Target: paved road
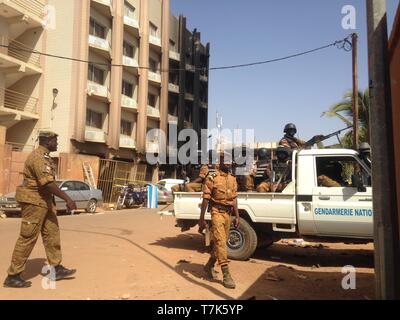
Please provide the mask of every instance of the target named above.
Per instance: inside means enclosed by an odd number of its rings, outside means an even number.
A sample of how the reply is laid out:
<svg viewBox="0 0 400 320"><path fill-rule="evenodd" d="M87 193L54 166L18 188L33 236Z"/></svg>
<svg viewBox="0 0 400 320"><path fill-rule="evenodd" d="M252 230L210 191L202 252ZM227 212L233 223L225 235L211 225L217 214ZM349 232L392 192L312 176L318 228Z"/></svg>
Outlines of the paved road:
<svg viewBox="0 0 400 320"><path fill-rule="evenodd" d="M0 299L152 299L248 299L254 297L258 299L374 299L373 251L371 245L346 246L341 244L328 244L326 249L314 249L294 248L282 243L275 244L270 249L259 250L251 261L243 262L232 262L231 267L233 275L237 283L237 290L227 290L219 283L204 280L203 265L209 257L204 251L202 237L196 233L195 229L188 233L182 234L174 225L174 218L168 217L160 218L156 210L137 209L118 212L107 212L103 214L70 216L60 217L64 266L77 268L78 272L73 280L58 282L55 290L43 290L42 285L43 278L40 273L45 263L45 255L40 238L28 263L25 277L33 282L32 288L21 290L0 288ZM0 219L0 268L5 276L20 225L20 219ZM357 268L357 290L344 291L341 286L342 277L341 268L345 265L352 265Z"/></svg>

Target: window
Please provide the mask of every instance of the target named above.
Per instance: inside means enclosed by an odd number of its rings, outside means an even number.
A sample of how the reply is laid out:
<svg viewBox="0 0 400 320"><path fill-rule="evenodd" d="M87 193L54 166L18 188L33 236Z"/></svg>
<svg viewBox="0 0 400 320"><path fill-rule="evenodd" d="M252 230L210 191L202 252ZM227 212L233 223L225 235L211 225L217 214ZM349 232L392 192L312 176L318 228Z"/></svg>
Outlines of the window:
<svg viewBox="0 0 400 320"><path fill-rule="evenodd" d="M150 59L149 62L149 67L151 72L156 73L157 73L158 65L157 61L153 60L155 59Z"/></svg>
<svg viewBox="0 0 400 320"><path fill-rule="evenodd" d="M128 136L131 136L132 134L132 123L128 121L122 120L121 121L121 125L120 134Z"/></svg>
<svg viewBox="0 0 400 320"><path fill-rule="evenodd" d="M172 40L170 40L169 43L169 47L170 51L177 52L176 43Z"/></svg>
<svg viewBox="0 0 400 320"><path fill-rule="evenodd" d="M127 2L125 2L125 6L124 9L125 15L132 18L134 17L134 13L136 9L130 4Z"/></svg>
<svg viewBox="0 0 400 320"><path fill-rule="evenodd" d="M62 189L66 190L67 191L75 191L76 189L74 182L70 181L66 181L68 182L64 182L63 186L62 184Z"/></svg>
<svg viewBox="0 0 400 320"><path fill-rule="evenodd" d="M124 41L123 44L123 55L129 57L134 58L135 54L135 50L134 46L129 43L126 41Z"/></svg>
<svg viewBox="0 0 400 320"><path fill-rule="evenodd" d="M89 64L88 73L88 78L89 80L99 84L104 85L104 70L101 69L92 64Z"/></svg>
<svg viewBox="0 0 400 320"><path fill-rule="evenodd" d="M158 30L157 26L156 26L152 23L150 21L150 35L156 37L158 37Z"/></svg>
<svg viewBox="0 0 400 320"><path fill-rule="evenodd" d="M75 190L84 191L89 191L90 189L90 188L87 184L80 182L76 181L75 184Z"/></svg>
<svg viewBox="0 0 400 320"><path fill-rule="evenodd" d="M90 35L91 35L104 39L106 39L106 28L100 24L92 18L90 18L90 27L89 31Z"/></svg>
<svg viewBox="0 0 400 320"><path fill-rule="evenodd" d="M355 175L361 175L364 185L370 187L371 185L371 176L365 168L361 164L356 158L347 156L348 157L318 157L316 161L317 161L317 180L318 186L323 187L352 187L352 177Z"/></svg>
<svg viewBox="0 0 400 320"><path fill-rule="evenodd" d="M151 94L149 94L148 97L148 105L154 107L156 107L156 99L157 99L155 95Z"/></svg>
<svg viewBox="0 0 400 320"><path fill-rule="evenodd" d="M88 109L86 117L86 125L90 127L101 129L102 129L103 116L102 114L89 109Z"/></svg>
<svg viewBox="0 0 400 320"><path fill-rule="evenodd" d="M123 79L122 86L122 94L128 97L133 97L133 84L130 83L124 80Z"/></svg>

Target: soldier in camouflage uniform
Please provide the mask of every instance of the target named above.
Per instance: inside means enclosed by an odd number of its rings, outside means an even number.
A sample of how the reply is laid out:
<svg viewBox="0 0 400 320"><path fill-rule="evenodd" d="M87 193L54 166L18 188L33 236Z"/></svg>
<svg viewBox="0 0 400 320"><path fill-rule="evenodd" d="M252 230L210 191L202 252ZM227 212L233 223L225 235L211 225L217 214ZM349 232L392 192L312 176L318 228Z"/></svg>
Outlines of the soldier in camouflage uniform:
<svg viewBox="0 0 400 320"><path fill-rule="evenodd" d="M278 145L281 146L287 147L293 150L298 150L304 148L306 144L306 142L295 137L297 130L296 126L292 123L285 125L284 131L285 135L279 142Z"/></svg>
<svg viewBox="0 0 400 320"><path fill-rule="evenodd" d="M59 189L55 183L55 165L50 156L50 152L57 151L57 134L50 132L40 132L39 139L40 146L30 154L25 163L23 174L24 178L22 186L18 187L16 193L16 199L20 205L22 210L22 217L20 235L15 246L10 267L8 271L8 276L4 283L4 287L15 288L26 288L31 286L31 282L22 279L21 274L25 269L26 263L35 245L40 234L41 234L49 264L54 267L55 275L55 280L60 280L71 276L77 271L64 268L61 264L62 257L61 251L59 225L57 220L54 196L62 198L67 204L68 210L76 210L76 205L64 192Z"/></svg>
<svg viewBox="0 0 400 320"><path fill-rule="evenodd" d="M200 172L198 178L187 184L186 185L185 191L188 192L201 192L203 187L204 182L209 173L209 170L208 165L202 165L200 169Z"/></svg>
<svg viewBox="0 0 400 320"><path fill-rule="evenodd" d="M342 184L339 182L343 182L342 176L341 178L343 168L341 164L337 162L330 163L328 162L326 163L322 162L318 177L317 176L318 186L322 187L326 187L333 188L333 187L338 188L342 187Z"/></svg>
<svg viewBox="0 0 400 320"><path fill-rule="evenodd" d="M231 224L231 215L234 214L236 218L234 224L237 229L240 223L240 218L237 203L237 183L236 178L229 173L232 165L230 160L227 155L222 154L220 158L219 170L207 178L203 190L203 201L201 209L201 215L199 223L199 232L203 231L207 225L205 221L205 214L210 203L212 222L211 231L212 247L211 257L205 267L205 271L210 278L215 279L216 275L214 270L214 266L217 261L221 267L223 274L223 284L226 288L233 289L237 286L231 276L228 265L228 256L227 243L229 236Z"/></svg>

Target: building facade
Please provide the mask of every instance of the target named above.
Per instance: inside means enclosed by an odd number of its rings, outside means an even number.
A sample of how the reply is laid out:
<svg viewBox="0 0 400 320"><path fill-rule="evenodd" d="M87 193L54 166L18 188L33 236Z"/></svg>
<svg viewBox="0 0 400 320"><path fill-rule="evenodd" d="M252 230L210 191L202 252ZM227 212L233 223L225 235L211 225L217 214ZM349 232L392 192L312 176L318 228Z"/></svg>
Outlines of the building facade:
<svg viewBox="0 0 400 320"><path fill-rule="evenodd" d="M96 156L102 159L111 159L136 162L144 159L147 152L159 152L159 136L146 136L151 129L161 129L168 134L168 125L177 125L178 129L193 128L199 132L203 128L207 128L209 44L205 46L200 43L200 33L187 31L186 18L171 16L169 0L10 0L0 2L0 43L9 47L0 47L0 145L10 145L14 151L29 151L35 146L38 130L53 130L59 134L59 154L79 154ZM74 60L36 54L30 51L36 51L53 55L73 58Z"/></svg>

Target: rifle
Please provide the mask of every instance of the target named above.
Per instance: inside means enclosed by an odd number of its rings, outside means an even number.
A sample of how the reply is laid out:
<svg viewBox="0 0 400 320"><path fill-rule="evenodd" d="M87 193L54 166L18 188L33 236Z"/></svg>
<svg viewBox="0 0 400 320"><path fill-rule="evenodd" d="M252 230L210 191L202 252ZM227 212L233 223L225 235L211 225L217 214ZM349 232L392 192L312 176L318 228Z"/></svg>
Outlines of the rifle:
<svg viewBox="0 0 400 320"><path fill-rule="evenodd" d="M353 126L349 126L349 127L342 129L327 135L322 135L313 137L313 138L306 142L305 147L311 147L316 144L324 141L332 137L336 136L339 142L340 145L341 143L339 136L342 132L350 129L354 127Z"/></svg>

